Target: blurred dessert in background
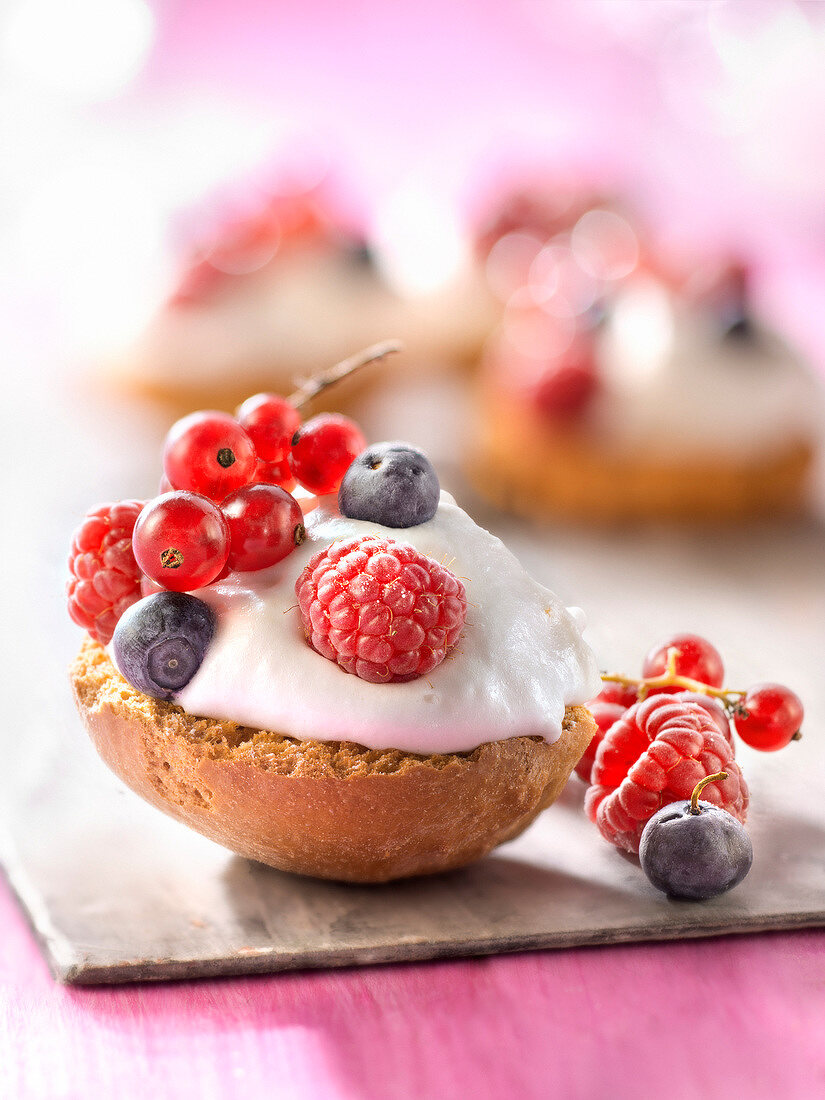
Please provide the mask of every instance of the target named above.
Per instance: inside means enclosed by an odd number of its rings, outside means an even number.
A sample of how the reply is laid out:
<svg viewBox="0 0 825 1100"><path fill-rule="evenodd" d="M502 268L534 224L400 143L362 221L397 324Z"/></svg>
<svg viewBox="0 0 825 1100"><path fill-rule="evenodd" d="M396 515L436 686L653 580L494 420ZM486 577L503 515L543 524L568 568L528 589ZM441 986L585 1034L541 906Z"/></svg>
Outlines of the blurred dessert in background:
<svg viewBox="0 0 825 1100"><path fill-rule="evenodd" d="M368 234L363 217L354 217L326 182L307 190L274 190L241 213L220 214L213 225L199 229L186 249L177 283L135 346L113 366L116 381L128 389L176 403L200 403L229 409L254 388L288 393L304 378L360 347L390 337L400 339L411 367L437 369L476 361L495 320L492 301L476 266L453 255L450 271L438 271L437 259L426 254L432 240L409 224L401 227L401 247L394 251L393 230ZM336 406L341 406L378 376L365 371L336 390ZM404 266L423 266L438 277L428 283L404 278Z"/></svg>
<svg viewBox="0 0 825 1100"><path fill-rule="evenodd" d="M477 437L468 470L479 491L497 506L528 516L599 522L732 520L794 511L802 505L819 429L819 390L813 376L788 344L755 316L743 266L700 264L689 273L672 271L623 213L607 205L584 210L573 204L571 218L556 223L556 233L542 242L533 227L508 228L489 248L488 272L509 292L503 322L487 348L481 377Z"/></svg>
<svg viewBox="0 0 825 1100"><path fill-rule="evenodd" d="M580 181L554 177L551 171L533 169L492 179L470 202L469 222L476 260L483 269L488 287L502 308L529 300L541 303L546 311L564 316L587 307L580 302L581 294L595 296L602 283L609 283L624 276L639 263L640 240L632 226L634 218L617 198L600 189ZM578 296L574 301L551 300L553 293Z"/></svg>

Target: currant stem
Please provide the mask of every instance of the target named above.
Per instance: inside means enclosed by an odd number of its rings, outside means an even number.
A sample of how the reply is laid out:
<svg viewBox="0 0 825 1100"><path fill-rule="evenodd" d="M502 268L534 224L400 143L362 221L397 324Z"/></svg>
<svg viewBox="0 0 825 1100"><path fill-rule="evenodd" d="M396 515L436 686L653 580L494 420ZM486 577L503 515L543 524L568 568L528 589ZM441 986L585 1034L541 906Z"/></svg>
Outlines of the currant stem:
<svg viewBox="0 0 825 1100"><path fill-rule="evenodd" d="M303 382L287 399L296 409L302 409L324 390L371 363L403 350L401 342L396 340L388 340L371 346L356 354L340 362L328 370Z"/></svg>
<svg viewBox="0 0 825 1100"><path fill-rule="evenodd" d="M697 783L692 793L690 800L689 812L694 815L699 815L701 811L698 806L699 796L704 787L711 783L725 780L728 776L728 772L722 771L705 777Z"/></svg>
<svg viewBox="0 0 825 1100"><path fill-rule="evenodd" d="M671 675L666 672L658 676L647 678L635 678L614 674L602 674L601 679L605 682L613 682L638 689L640 700L645 698L653 689L665 686L679 686L692 691L729 701L729 697L743 698L745 691L730 689L717 689L701 682L677 674Z"/></svg>
<svg viewBox="0 0 825 1100"><path fill-rule="evenodd" d="M613 682L637 689L639 699L643 700L654 690L661 687L678 686L687 690L721 699L728 705L733 706L746 695L744 691L716 688L696 680L678 674L675 667L679 651L676 647L669 647L665 672L655 677L641 678L626 677L616 674L602 674L601 679L605 682Z"/></svg>

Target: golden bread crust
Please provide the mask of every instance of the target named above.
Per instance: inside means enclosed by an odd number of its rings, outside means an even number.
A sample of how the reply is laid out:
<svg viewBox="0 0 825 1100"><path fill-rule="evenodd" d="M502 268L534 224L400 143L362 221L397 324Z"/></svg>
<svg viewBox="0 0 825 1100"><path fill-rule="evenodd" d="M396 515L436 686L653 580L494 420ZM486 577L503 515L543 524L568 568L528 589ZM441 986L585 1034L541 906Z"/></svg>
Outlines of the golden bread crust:
<svg viewBox="0 0 825 1100"><path fill-rule="evenodd" d="M174 704L154 700L133 689L118 673L101 646L87 638L70 671L79 712L101 757L124 782L152 804L234 852L284 870L326 878L358 882L377 882L456 868L478 858L519 833L557 797L596 729L585 707L567 707L561 737L552 745L540 738L522 737L483 744L471 753L420 756L395 750L370 750L350 742L301 741L282 734L191 716Z"/></svg>

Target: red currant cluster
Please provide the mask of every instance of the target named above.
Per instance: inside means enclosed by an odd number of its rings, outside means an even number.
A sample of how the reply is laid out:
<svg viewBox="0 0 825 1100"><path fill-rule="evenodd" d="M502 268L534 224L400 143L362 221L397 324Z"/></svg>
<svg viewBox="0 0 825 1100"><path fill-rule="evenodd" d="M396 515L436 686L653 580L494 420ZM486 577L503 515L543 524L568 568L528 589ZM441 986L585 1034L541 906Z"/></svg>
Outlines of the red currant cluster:
<svg viewBox="0 0 825 1100"><path fill-rule="evenodd" d="M801 736L803 705L794 693L780 684L759 684L746 691L724 689L724 666L720 654L708 640L693 634L677 634L647 654L640 679L611 674L602 676L606 686L588 706L599 729L575 770L589 786L585 807L605 837L621 847L636 851L644 824L666 803L690 796L691 789L705 776L725 770L727 776L708 796L742 821L747 807L747 788L735 759L735 733L750 747L774 752Z"/></svg>
<svg viewBox="0 0 825 1100"><path fill-rule="evenodd" d="M277 394L258 394L245 401L235 417L217 412L196 412L177 422L168 433L163 452L164 477L172 489L146 504L134 528L133 545L136 561L146 577L172 591L189 591L209 584L229 570L248 571L266 568L283 559L304 537L301 508L289 491L297 482L317 496L336 491L348 466L367 444L357 424L340 415L322 414L301 425L298 409Z"/></svg>
<svg viewBox="0 0 825 1100"><path fill-rule="evenodd" d="M336 492L350 463L367 445L356 423L337 414L321 414L303 423L296 407L278 394L256 394L241 405L235 417L217 411L196 412L176 422L164 442L161 495L131 511L118 504L101 506L88 515L75 536L70 559L69 608L72 618L106 645L122 612L153 586L184 593L206 586L231 571L252 571L270 567L286 557L304 539L303 513L291 491L297 483L316 496Z"/></svg>
<svg viewBox="0 0 825 1100"><path fill-rule="evenodd" d="M718 699L731 720L741 740L752 747L764 751L775 751L802 737L800 729L804 715L803 706L798 696L784 685L763 682L744 691L723 688L724 666L721 656L712 644L698 635L679 634L651 650L645 658L640 680L612 674L603 676L606 685L595 702L623 703L627 706L652 694L692 691Z"/></svg>

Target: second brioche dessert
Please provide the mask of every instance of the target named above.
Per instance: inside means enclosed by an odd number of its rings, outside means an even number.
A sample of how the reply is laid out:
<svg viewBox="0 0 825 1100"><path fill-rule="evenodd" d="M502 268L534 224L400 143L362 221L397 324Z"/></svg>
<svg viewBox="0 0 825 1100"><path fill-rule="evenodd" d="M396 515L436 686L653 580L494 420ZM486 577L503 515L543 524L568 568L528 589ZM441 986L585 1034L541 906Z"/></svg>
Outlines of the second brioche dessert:
<svg viewBox="0 0 825 1100"><path fill-rule="evenodd" d="M139 339L108 366L107 376L130 391L159 398L179 408L200 404L229 409L256 386L288 394L306 376L345 356L350 348L375 342L391 331L403 341L412 368L418 372L475 362L496 318L478 272L468 263L436 289L413 291L393 284L361 224L340 207L329 187L320 185L308 191L278 190L234 216L226 216L195 236L175 289L157 309ZM336 393L336 409L350 403L380 381L377 375L362 375L348 380Z"/></svg>
<svg viewBox="0 0 825 1100"><path fill-rule="evenodd" d="M594 523L658 520L683 522L729 521L794 512L804 505L823 417L819 384L801 356L757 315L746 269L740 264L694 264L690 270L676 271L615 211L591 208L571 228L534 248L520 287L510 296L499 333L489 342L479 387L478 432L468 471L481 492L500 507L536 518L557 518Z"/></svg>
<svg viewBox="0 0 825 1100"><path fill-rule="evenodd" d="M338 492L303 499L302 510L283 488L258 484L209 498L180 488L149 502L139 514L97 510L75 539L70 607L90 632L72 669L72 679L80 713L101 756L126 783L153 804L237 853L286 870L338 880L377 882L460 867L520 833L557 796L596 730L585 704L600 684L594 658L582 636L583 616L532 579L499 540L476 525L440 485L425 455L406 443L368 446L347 468ZM113 545L130 537L137 552L132 579L145 572L160 589L124 607L97 609L113 635L97 634L83 579L102 577ZM189 498L197 498L199 532L193 539ZM203 586L202 548L215 578ZM123 526L113 533L108 514Z"/></svg>

